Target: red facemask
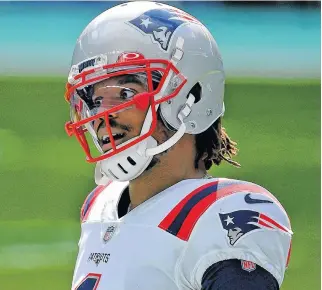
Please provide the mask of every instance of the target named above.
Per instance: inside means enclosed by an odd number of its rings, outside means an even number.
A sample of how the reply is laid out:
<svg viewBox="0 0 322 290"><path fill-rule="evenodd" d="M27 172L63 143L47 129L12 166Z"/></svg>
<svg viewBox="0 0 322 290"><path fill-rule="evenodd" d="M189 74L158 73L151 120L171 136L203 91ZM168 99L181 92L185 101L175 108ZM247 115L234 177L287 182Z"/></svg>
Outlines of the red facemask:
<svg viewBox="0 0 322 290"><path fill-rule="evenodd" d="M69 136L74 135L77 139L85 152L89 162L95 162L106 159L119 153L147 138L152 135L155 129L157 121L157 111L159 104L167 101L176 96L186 82L185 78L170 61L159 59L145 59L141 54L135 53L127 53L121 55L116 63L87 68L74 76L67 84L66 89L65 98L70 105L71 113L71 121L67 122L65 126L66 131ZM141 132L141 135L119 144L117 139L119 136L112 133L112 128L110 122L110 116L135 107L144 111L151 110L152 119L150 127L147 132ZM93 95L89 89L93 84L108 79L124 75L135 75L137 74L145 76L146 84L146 91L139 93L132 89L121 85L106 86L99 88ZM100 120L105 122L106 134L100 134L105 136L105 141L108 140L109 145L103 144L101 139L94 125ZM153 86L153 76L157 72L161 77L157 87ZM96 148L92 146L94 140Z"/></svg>

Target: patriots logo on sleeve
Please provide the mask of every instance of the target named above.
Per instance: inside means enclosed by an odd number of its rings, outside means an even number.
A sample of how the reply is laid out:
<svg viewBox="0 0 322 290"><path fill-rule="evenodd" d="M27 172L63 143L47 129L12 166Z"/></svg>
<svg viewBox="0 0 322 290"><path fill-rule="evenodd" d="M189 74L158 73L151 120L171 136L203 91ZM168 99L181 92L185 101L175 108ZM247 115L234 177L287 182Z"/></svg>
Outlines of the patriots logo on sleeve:
<svg viewBox="0 0 322 290"><path fill-rule="evenodd" d="M292 231L277 222L269 217L259 212L248 210L241 210L222 214L218 213L223 227L227 232L227 236L229 240L230 245L234 245L241 237L250 232L255 230L264 228L269 229L277 229L287 233L292 234Z"/></svg>
<svg viewBox="0 0 322 290"><path fill-rule="evenodd" d="M153 9L145 12L138 17L130 21L130 23L138 28L143 32L150 35L154 41L158 43L163 50L167 51L171 38L173 34L178 27L184 23L191 22L199 23L196 19L190 15L182 11L174 9Z"/></svg>

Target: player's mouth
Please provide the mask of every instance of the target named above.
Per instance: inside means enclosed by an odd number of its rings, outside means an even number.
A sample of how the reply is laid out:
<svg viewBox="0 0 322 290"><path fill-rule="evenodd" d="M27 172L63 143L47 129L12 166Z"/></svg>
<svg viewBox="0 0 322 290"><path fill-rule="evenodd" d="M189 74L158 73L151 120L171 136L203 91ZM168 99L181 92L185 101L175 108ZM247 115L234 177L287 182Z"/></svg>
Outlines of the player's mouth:
<svg viewBox="0 0 322 290"><path fill-rule="evenodd" d="M103 135L99 140L100 145L103 151L106 152L112 148L111 140L110 139L109 135ZM116 146L122 143L124 138L127 135L124 133L112 133L115 144L115 146Z"/></svg>

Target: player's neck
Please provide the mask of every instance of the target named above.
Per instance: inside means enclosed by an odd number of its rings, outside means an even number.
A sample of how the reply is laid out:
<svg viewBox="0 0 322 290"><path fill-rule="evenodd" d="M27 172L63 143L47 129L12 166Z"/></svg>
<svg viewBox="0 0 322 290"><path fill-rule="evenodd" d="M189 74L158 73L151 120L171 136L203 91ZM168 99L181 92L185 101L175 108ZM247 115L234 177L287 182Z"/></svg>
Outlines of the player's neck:
<svg viewBox="0 0 322 290"><path fill-rule="evenodd" d="M129 188L131 204L131 209L133 209L153 196L161 192L175 184L183 180L190 179L200 179L204 177L205 173L199 172L193 175L179 178L174 176L165 179L165 177L159 177L155 176L154 179L151 175L149 176L145 176L137 180L130 182Z"/></svg>
<svg viewBox="0 0 322 290"><path fill-rule="evenodd" d="M203 178L207 173L202 163L198 169L195 169L192 162L188 165L186 160L179 160L175 163L170 164L161 160L160 164L147 172L136 179L131 181L129 186L129 190L131 202L131 209L136 207L153 196L159 193L177 183L183 180L190 179L199 179ZM183 159L186 157L182 153Z"/></svg>

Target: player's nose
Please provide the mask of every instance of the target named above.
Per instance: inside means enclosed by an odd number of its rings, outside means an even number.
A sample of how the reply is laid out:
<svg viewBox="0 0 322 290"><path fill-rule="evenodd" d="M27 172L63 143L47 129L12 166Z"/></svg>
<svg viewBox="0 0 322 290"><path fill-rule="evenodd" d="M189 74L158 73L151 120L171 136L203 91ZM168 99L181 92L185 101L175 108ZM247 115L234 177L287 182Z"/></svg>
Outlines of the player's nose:
<svg viewBox="0 0 322 290"><path fill-rule="evenodd" d="M105 117L102 117L95 119L93 123L93 125L95 132L98 132L99 129L104 128L105 128L106 124L106 122ZM111 125L112 120L117 119L117 113L110 113L108 117L109 117L108 123Z"/></svg>

